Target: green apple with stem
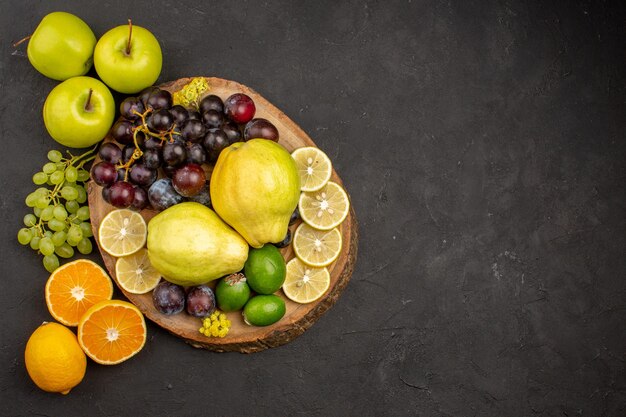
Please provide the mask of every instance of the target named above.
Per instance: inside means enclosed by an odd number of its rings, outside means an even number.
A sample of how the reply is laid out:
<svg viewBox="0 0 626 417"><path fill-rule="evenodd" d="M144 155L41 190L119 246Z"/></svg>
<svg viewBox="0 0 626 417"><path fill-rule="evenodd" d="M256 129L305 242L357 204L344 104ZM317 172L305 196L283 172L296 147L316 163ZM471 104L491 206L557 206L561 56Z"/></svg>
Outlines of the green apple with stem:
<svg viewBox="0 0 626 417"><path fill-rule="evenodd" d="M105 137L112 125L116 109L114 99L110 91L105 84L94 78L82 76L71 78L57 85L50 93L46 99L43 109L44 124L51 137L64 146L75 148L82 148L94 145Z"/></svg>
<svg viewBox="0 0 626 417"><path fill-rule="evenodd" d="M96 44L96 37L87 24L77 16L64 12L54 12L45 16L32 34L13 45L16 46L28 39L27 56L34 68L47 77L57 80L65 80L72 77L86 74L92 66L94 49Z"/></svg>
<svg viewBox="0 0 626 417"><path fill-rule="evenodd" d="M99 76L108 86L117 91L126 94L136 93L155 83L160 73L162 66L162 52L158 41L152 33L146 29L138 26L134 26L129 18L127 26L118 26L105 33L97 42L94 53L94 65Z"/></svg>

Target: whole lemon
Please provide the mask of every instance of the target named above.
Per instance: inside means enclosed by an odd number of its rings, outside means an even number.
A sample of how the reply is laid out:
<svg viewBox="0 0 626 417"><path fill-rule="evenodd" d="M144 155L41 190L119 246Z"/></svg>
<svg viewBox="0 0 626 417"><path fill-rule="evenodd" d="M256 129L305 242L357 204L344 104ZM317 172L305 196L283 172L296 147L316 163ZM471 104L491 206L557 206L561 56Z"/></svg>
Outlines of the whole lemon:
<svg viewBox="0 0 626 417"><path fill-rule="evenodd" d="M190 286L202 284L241 270L248 256L248 245L242 237L219 218L215 212L201 204L193 202L184 202L173 206L161 212L151 219L148 225L147 247L151 264L166 280L179 285Z"/></svg>
<svg viewBox="0 0 626 417"><path fill-rule="evenodd" d="M291 216L298 203L300 192L300 179L295 162L285 148L273 141L262 139L253 139L246 142L238 142L231 145L221 152L212 173L210 184L210 194L213 207L220 217L246 239L251 247L260 248L266 243L279 243L285 238Z"/></svg>
<svg viewBox="0 0 626 417"><path fill-rule="evenodd" d="M27 342L25 352L25 363L28 373L35 384L44 391L68 394L70 390L81 382L85 374L87 361L84 353L78 343L76 335L66 327L57 323L52 322L43 324L34 331Z"/></svg>

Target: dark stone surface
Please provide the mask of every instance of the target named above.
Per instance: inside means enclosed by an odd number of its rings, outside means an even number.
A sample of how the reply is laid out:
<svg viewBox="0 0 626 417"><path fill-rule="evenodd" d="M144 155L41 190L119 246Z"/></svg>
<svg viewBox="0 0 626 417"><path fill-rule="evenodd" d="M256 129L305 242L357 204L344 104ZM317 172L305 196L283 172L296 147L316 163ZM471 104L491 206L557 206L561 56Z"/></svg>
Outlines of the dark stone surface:
<svg viewBox="0 0 626 417"><path fill-rule="evenodd" d="M626 222L625 6L623 2L424 1L214 2L166 1L4 2L0 19L1 142L1 239L0 415L181 416L214 415L405 416L626 416ZM55 83L38 74L24 57L24 45L15 51L9 44L29 33L47 12L64 9L82 17L98 35L129 18L155 32L165 52L161 81L192 75L214 75L237 80L257 90L302 126L330 156L352 196L361 228L360 255L353 279L338 304L301 337L286 346L251 355L210 353L192 348L151 324L146 348L135 358L114 368L89 364L84 381L66 397L47 394L34 387L24 369L23 350L28 336L43 320L50 320L42 294L47 274L40 265L40 257L15 243L32 174L43 164L47 150L55 146L42 125L41 106Z"/></svg>

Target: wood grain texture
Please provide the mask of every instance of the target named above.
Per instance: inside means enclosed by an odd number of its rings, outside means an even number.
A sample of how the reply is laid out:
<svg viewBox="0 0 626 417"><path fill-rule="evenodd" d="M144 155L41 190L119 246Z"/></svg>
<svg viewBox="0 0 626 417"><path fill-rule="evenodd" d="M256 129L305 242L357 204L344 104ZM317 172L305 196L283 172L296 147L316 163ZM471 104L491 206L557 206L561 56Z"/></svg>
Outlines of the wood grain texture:
<svg viewBox="0 0 626 417"><path fill-rule="evenodd" d="M278 293L286 302L286 315L278 322L268 327L257 327L245 325L240 311L227 314L232 323L231 330L225 338L209 338L199 333L200 320L183 313L171 316L162 315L153 306L151 293L141 295L131 294L120 288L124 295L144 313L147 318L193 346L219 352L234 351L245 353L255 352L287 343L300 335L324 314L337 300L349 282L357 258L358 228L353 207L344 222L339 226L343 240L343 248L339 257L328 267L331 277L329 290L317 301L307 304L297 304L286 298L280 289ZM278 128L280 135L279 143L290 152L299 147L315 145L308 135L284 114L252 89L235 82L219 78L207 78L211 89L204 94L215 94L223 99L236 92L242 92L248 95L254 100L257 109L255 117L262 117L268 119ZM115 267L116 259L100 249L97 230L104 216L115 209L101 198L101 186L90 181L88 188L88 194L92 226L105 265L116 283ZM160 86L172 92L178 90L192 79L184 78ZM295 256L290 246L281 250L287 262ZM147 221L157 213L151 210L143 210L141 213ZM331 180L342 185L342 181L333 169ZM290 228L293 233L299 224L295 224ZM109 136L104 141L112 141Z"/></svg>

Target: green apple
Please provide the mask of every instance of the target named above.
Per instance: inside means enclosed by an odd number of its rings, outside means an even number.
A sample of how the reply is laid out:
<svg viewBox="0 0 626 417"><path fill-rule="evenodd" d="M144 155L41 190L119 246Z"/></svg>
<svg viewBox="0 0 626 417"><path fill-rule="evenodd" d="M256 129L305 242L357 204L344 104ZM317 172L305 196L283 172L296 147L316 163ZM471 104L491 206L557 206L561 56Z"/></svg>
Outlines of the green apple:
<svg viewBox="0 0 626 417"><path fill-rule="evenodd" d="M82 76L71 78L57 85L50 93L46 99L43 109L44 123L51 137L64 146L75 148L83 148L93 145L105 137L112 125L116 109L115 103L112 94L105 84L94 78Z"/></svg>
<svg viewBox="0 0 626 417"><path fill-rule="evenodd" d="M63 12L53 12L44 17L30 38L27 49L27 55L30 62L39 72L48 77L57 80L65 80L72 77L86 74L92 66L94 49L96 42L96 37L87 24L77 16Z"/></svg>
<svg viewBox="0 0 626 417"><path fill-rule="evenodd" d="M158 41L151 32L144 28L137 26L133 26L129 19L129 25L115 27L104 34L97 42L94 53L94 62L96 70L99 76L108 86L117 91L126 94L136 93L149 86L153 85L159 76L162 65L162 52Z"/></svg>

